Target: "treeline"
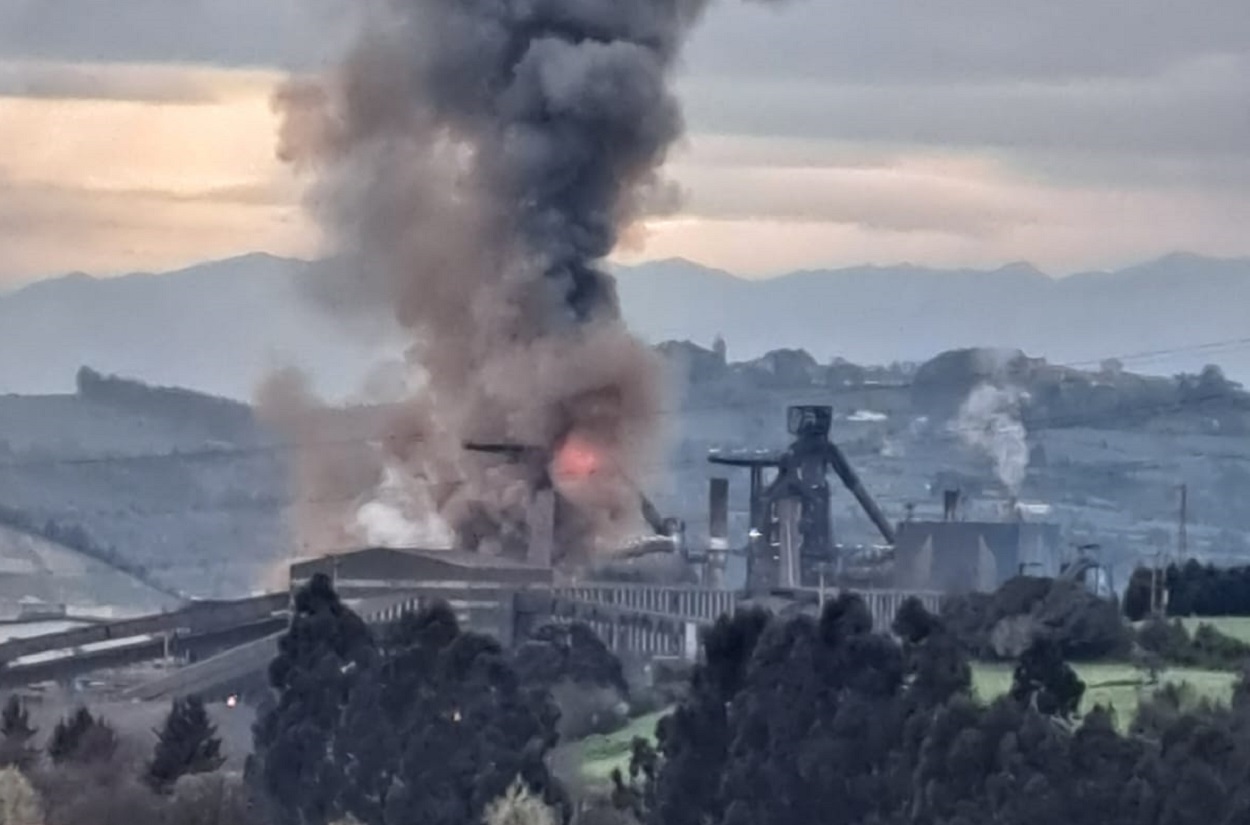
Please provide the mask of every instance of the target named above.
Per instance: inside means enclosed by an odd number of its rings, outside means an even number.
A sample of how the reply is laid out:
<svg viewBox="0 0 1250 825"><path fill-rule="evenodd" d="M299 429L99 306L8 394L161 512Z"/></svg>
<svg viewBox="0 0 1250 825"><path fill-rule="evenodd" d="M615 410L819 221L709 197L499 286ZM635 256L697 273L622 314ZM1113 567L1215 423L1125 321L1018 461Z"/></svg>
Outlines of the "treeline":
<svg viewBox="0 0 1250 825"><path fill-rule="evenodd" d="M126 746L135 744L121 737L109 722L81 706L57 723L41 748L35 744L38 732L32 725L27 710L19 698L11 696L0 714L0 821L17 825L195 825L260 825L241 778L222 774L222 744L202 702L195 698L175 700L158 733L157 744L146 758Z"/></svg>
<svg viewBox="0 0 1250 825"><path fill-rule="evenodd" d="M65 524L54 519L41 519L24 510L0 504L0 524L69 548L130 575L152 588L169 595L180 597L178 593L159 582L144 565L128 560L112 546L96 542L85 529L75 524Z"/></svg>
<svg viewBox="0 0 1250 825"><path fill-rule="evenodd" d="M706 659L693 678L690 696L659 725L657 747L637 740L629 777L619 777L614 803L648 825L903 825L1194 825L1248 821L1250 805L1250 689L1243 681L1230 705L1202 704L1190 708L1183 691L1169 690L1145 702L1124 734L1110 711L1095 707L1076 720L1084 686L1052 642L1040 638L1021 655L1009 694L985 705L972 695L969 665L948 629L913 601L901 612L895 626L899 641L872 632L870 616L853 595L829 604L820 618L782 621L755 612L721 620L706 639Z"/></svg>
<svg viewBox="0 0 1250 825"><path fill-rule="evenodd" d="M1158 673L1170 666L1239 672L1250 663L1250 645L1224 634L1211 624L1200 624L1191 634L1178 619L1152 618L1136 628L1129 624L1115 601L1097 597L1077 582L1038 577L1018 576L1007 581L994 593L973 593L944 599L940 617L963 651L973 659L988 661L1010 661L1018 659L1026 648L1040 638L1053 643L1068 661L1121 661L1135 665L1157 679Z"/></svg>
<svg viewBox="0 0 1250 825"><path fill-rule="evenodd" d="M581 625L545 628L511 654L491 637L461 630L451 609L442 603L407 615L377 635L339 599L327 577L318 573L295 596L292 621L267 674L276 700L259 714L254 730L254 750L244 773L263 801L271 824L309 825L347 818L363 825L420 822L424 825L479 824L488 806L519 780L538 803L567 818L571 810L568 793L550 772L549 757L558 742L615 726L626 715L629 690L620 663L590 630Z"/></svg>
<svg viewBox="0 0 1250 825"><path fill-rule="evenodd" d="M1250 616L1250 566L1218 568L1210 564L1204 565L1192 559L1181 565L1171 564L1157 574L1150 568L1140 567L1133 572L1124 595L1124 613L1130 621L1140 621L1150 614L1152 607L1152 582L1154 587L1154 603L1163 605L1166 616L1185 617Z"/></svg>
<svg viewBox="0 0 1250 825"><path fill-rule="evenodd" d="M1238 383L1228 380L1217 365L1208 365L1196 374L1182 374L1169 378L1140 375L1127 372L1122 364L1110 358L1096 370L1080 370L1051 364L1020 352L997 352L981 349L957 349L942 353L918 367L911 387L914 407L940 419L953 415L975 386L983 382L1006 383L1028 391L1029 399L1021 408L1022 421L1028 429L1082 426L1106 426L1114 430L1137 426L1154 418L1200 411L1204 430L1223 435L1243 435L1250 431L1250 396Z"/></svg>
<svg viewBox="0 0 1250 825"><path fill-rule="evenodd" d="M257 430L251 408L238 402L181 388L152 386L139 381L112 376L106 376L86 366L80 368L76 376L76 391L81 398L146 415L157 415L171 420L199 423L211 437L232 441L243 435L253 436Z"/></svg>
<svg viewBox="0 0 1250 825"><path fill-rule="evenodd" d="M573 672L560 661L571 639L554 634L539 645L556 645L523 666L491 639L460 629L447 607L429 607L378 638L336 597L327 580L315 580L297 595L294 619L269 673L276 701L258 717L247 776L271 823L476 825L482 823L625 825L1185 825L1247 821L1250 803L1250 686L1239 683L1231 705L1195 701L1171 686L1143 703L1123 732L1110 710L1081 707L1086 687L1064 658L1064 646L1055 636L1037 632L1018 655L1010 692L987 704L974 697L965 641L913 599L899 612L892 637L872 631L871 615L859 598L848 593L829 603L819 617L778 618L757 609L722 618L704 637L704 660L693 669L678 706L658 724L656 744L636 739L628 775L616 774L612 794L589 806L551 772L560 716L548 686ZM1063 602L1071 594L1031 582L1000 598L1026 601L1030 614L1049 598Z"/></svg>
<svg viewBox="0 0 1250 825"><path fill-rule="evenodd" d="M994 593L971 593L944 599L940 618L968 656L983 660L1016 660L1036 638L1043 636L1057 644L1066 659L1080 661L1128 657L1133 641L1131 630L1125 623L1115 602L1098 598L1079 583L1042 577L1018 576L1007 581Z"/></svg>

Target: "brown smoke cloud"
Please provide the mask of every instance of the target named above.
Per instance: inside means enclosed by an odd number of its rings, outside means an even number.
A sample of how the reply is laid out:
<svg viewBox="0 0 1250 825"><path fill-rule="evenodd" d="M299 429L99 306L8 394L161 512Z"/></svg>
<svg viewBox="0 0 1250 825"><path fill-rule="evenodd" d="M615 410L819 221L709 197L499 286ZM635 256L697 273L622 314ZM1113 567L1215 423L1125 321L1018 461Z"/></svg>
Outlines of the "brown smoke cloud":
<svg viewBox="0 0 1250 825"><path fill-rule="evenodd" d="M682 116L668 82L680 45L706 4L702 0L390 0L367 5L356 46L331 75L290 81L274 98L282 120L279 155L311 176L307 205L323 229L329 258L313 288L320 302L344 323L389 311L411 338L407 358L421 384L378 430L379 443L367 448L312 446L297 462L302 497L311 502L300 546L362 540L389 520L416 536L448 535L456 547L514 554L524 548L526 508L546 468L508 463L463 451L465 439L536 446L557 459L568 438L593 455L592 470L555 479L581 530L563 535L556 556L579 559L642 529L633 480L655 459L663 394L657 357L625 328L603 260L644 215L675 202L660 173L667 149L682 133ZM267 386L261 404L281 421L283 408L314 409L316 403L287 376ZM323 503L341 495L350 515ZM296 425L292 431L305 442L313 437Z"/></svg>

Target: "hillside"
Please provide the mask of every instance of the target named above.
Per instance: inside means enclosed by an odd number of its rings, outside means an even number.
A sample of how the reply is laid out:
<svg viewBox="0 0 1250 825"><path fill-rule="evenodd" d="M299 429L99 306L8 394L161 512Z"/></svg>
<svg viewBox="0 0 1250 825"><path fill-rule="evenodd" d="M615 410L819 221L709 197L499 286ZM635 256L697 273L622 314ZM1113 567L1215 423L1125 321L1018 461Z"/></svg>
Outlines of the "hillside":
<svg viewBox="0 0 1250 825"><path fill-rule="evenodd" d="M660 345L675 388L665 461L640 480L662 512L685 518L696 543L706 531L708 451L784 447L786 405L821 402L835 407L834 435L890 519L900 519L910 504L919 516L940 514L942 489L953 484L966 492L969 517L999 519L1007 496L993 451L1018 447L1021 499L1064 527L1066 542L1099 542L1123 582L1136 559L1174 546L1179 484L1189 485L1190 550L1199 556L1238 560L1250 555L1250 515L1243 505L1250 492L1250 396L1212 370L1178 379L1145 377L1115 368L1079 371L1015 353L946 352L918 366L863 367L844 361L822 363L802 350L779 350L754 360L728 362L715 352L684 341ZM72 394L0 397L0 521L122 565L156 583L198 596L234 595L275 584L274 573L292 554L290 461L295 453L264 428L246 405L184 390L153 388L83 370ZM969 444L967 421L952 429L949 420L974 389L987 380L1028 394L1012 415L989 422L1007 434L1018 421L1019 444ZM835 489L834 520L840 541L875 542L873 530L847 493ZM383 418L362 407L346 415L326 415L317 430L326 438L366 438ZM730 469L733 536L745 535L747 477Z"/></svg>
<svg viewBox="0 0 1250 825"><path fill-rule="evenodd" d="M73 395L0 396L0 524L47 536L99 558L119 561L135 573L161 585L199 596L249 591L286 545L282 516L288 478L281 454L244 405L183 390L160 390L125 381L109 380L84 370Z"/></svg>
<svg viewBox="0 0 1250 825"><path fill-rule="evenodd" d="M100 561L73 549L12 528L0 526L0 619L10 619L17 615L23 601L34 599L44 603L65 605L73 612L87 613L109 617L153 613L178 606L179 601Z"/></svg>
<svg viewBox="0 0 1250 825"><path fill-rule="evenodd" d="M859 363L920 361L949 348L989 345L1016 348L1057 363L1096 364L1111 355L1134 355L1125 365L1141 373L1172 374L1219 362L1231 377L1250 382L1250 344L1243 311L1250 302L1250 260L1220 260L1180 254L1117 271L1050 278L1024 263L990 271L924 269L907 265L798 272L763 281L749 281L683 261L662 261L619 270L619 291L626 318L648 341L689 340L709 343L717 333L725 335L734 358L746 361L778 348L806 349L822 360L837 356ZM324 316L309 299L317 274L307 263L253 254L160 275L137 275L101 280L79 274L37 283L0 297L0 325L7 343L0 351L0 393L43 394L69 392L73 373L83 362L110 373L247 400L261 378L276 367L293 364L306 368L322 392L338 398L351 395L385 356L395 356L403 347L383 323L345 328Z"/></svg>

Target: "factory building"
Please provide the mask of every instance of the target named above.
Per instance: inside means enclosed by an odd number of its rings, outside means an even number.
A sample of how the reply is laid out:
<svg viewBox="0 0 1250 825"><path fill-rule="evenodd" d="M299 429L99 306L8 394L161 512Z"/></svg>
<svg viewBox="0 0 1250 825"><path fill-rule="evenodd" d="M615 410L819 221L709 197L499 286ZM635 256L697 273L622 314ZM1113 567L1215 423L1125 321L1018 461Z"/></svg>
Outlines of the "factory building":
<svg viewBox="0 0 1250 825"><path fill-rule="evenodd" d="M901 588L936 591L945 593L992 592L1008 579L1021 574L1050 577L1058 576L1061 553L1061 534L1057 524L1035 522L913 521L899 524L895 549L895 585Z"/></svg>
<svg viewBox="0 0 1250 825"><path fill-rule="evenodd" d="M553 582L553 569L509 558L446 550L374 547L352 552L296 562L290 566L290 584L292 591L302 587L314 574L323 573L331 578L336 590L345 601L367 600L397 593L411 594L411 598L393 606L393 619L428 602L443 600L454 610L462 626L509 640L512 632L512 593L533 588L549 588Z"/></svg>

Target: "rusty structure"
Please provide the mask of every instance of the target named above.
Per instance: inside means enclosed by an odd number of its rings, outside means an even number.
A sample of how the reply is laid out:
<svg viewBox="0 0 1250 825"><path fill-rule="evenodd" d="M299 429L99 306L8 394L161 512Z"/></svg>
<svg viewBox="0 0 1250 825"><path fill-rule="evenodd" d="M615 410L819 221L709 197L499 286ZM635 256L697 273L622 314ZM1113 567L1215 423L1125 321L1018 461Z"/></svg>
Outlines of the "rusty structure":
<svg viewBox="0 0 1250 825"><path fill-rule="evenodd" d="M745 554L747 558L747 588L754 593L780 588L796 588L812 585L812 571L822 567L836 571L842 562L832 530L830 472L837 476L890 546L895 543L895 531L840 449L831 439L832 407L808 405L788 407L788 432L796 438L784 453L772 454L763 451L731 455L715 452L708 459L714 465L748 468L750 472L750 527Z"/></svg>
<svg viewBox="0 0 1250 825"><path fill-rule="evenodd" d="M551 449L534 446L496 442L467 442L462 446L470 452L499 456L505 460L525 467L532 480L533 493L526 518L527 540L526 562L534 565L550 567L560 559L561 544L577 516L576 510L560 494L552 478L550 468L553 457ZM677 518L665 517L638 487L627 480L636 495L640 515L653 532L652 536L644 536L617 551L613 557L623 560L659 553L685 553L685 523Z"/></svg>

